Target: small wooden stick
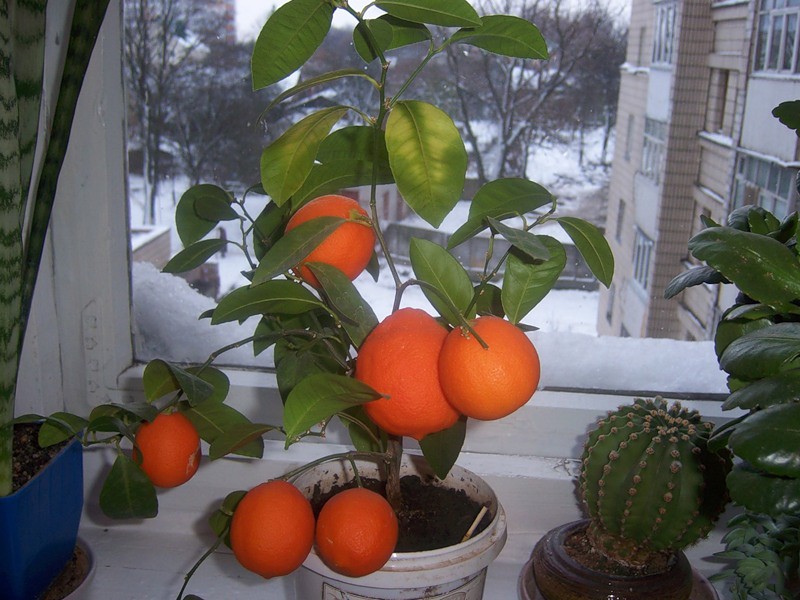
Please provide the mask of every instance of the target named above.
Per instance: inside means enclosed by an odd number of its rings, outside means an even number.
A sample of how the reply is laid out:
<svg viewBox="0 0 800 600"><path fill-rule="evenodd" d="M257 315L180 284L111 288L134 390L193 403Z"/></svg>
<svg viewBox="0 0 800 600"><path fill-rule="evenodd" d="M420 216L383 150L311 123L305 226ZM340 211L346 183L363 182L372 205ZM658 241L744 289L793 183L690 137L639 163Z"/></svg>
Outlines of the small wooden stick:
<svg viewBox="0 0 800 600"><path fill-rule="evenodd" d="M469 528L465 534L461 541L462 543L468 540L473 534L475 530L484 516L488 510L487 506L483 505L481 509Z"/></svg>

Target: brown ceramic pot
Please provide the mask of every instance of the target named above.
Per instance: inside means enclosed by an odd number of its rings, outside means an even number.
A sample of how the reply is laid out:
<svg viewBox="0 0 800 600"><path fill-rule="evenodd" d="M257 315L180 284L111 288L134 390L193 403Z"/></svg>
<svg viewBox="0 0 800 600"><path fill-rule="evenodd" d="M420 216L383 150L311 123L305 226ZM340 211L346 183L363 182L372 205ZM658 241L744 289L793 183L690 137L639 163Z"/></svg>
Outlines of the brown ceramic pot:
<svg viewBox="0 0 800 600"><path fill-rule="evenodd" d="M520 578L519 593L522 600L623 600L719 600L716 592L707 580L694 571L683 553L678 553L667 571L659 574L637 577L614 576L595 571L582 565L570 557L564 548L564 540L569 536L586 528L587 519L563 525L548 532L535 546L531 560L524 567Z"/></svg>

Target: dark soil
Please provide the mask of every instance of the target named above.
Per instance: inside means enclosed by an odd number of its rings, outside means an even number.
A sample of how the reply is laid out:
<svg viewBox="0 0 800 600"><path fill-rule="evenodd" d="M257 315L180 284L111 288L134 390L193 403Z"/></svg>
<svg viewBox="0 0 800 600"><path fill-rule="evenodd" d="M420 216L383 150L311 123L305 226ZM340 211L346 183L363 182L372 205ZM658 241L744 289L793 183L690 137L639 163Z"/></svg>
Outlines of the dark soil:
<svg viewBox="0 0 800 600"><path fill-rule="evenodd" d="M564 538L564 549L571 558L584 566L594 570L614 576L633 577L662 573L666 571L670 565L668 555L659 555L642 568L637 568L621 564L607 557L595 549L584 534L584 530L579 530Z"/></svg>
<svg viewBox="0 0 800 600"><path fill-rule="evenodd" d="M72 557L62 571L38 600L61 600L73 592L85 579L88 574L90 567L89 557L85 551L80 546L76 546L75 550Z"/></svg>
<svg viewBox="0 0 800 600"><path fill-rule="evenodd" d="M45 448L41 448L38 443L39 424L16 424L14 428L12 468L12 491L16 491L26 483L42 469L68 442L58 444Z"/></svg>
<svg viewBox="0 0 800 600"><path fill-rule="evenodd" d="M481 504L469 498L463 490L456 490L427 483L417 476L406 476L401 478L402 508L397 512L400 532L396 552L409 552L431 550L445 547L459 543L482 508ZM344 489L355 486L354 481L335 486L325 494L316 489L312 498L312 505L317 516L326 500ZM362 478L363 486L384 495L384 483L375 479ZM487 513L481 521L473 536L487 528L493 517Z"/></svg>

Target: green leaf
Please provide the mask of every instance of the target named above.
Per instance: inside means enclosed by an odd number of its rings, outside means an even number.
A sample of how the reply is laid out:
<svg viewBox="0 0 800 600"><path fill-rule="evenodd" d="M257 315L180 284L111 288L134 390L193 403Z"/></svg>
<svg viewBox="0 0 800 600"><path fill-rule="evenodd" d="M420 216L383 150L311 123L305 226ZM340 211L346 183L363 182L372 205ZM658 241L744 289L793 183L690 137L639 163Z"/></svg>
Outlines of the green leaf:
<svg viewBox="0 0 800 600"><path fill-rule="evenodd" d="M523 215L553 202L553 196L542 186L526 179L518 178L506 178L492 181L482 186L475 195L471 203L467 222L458 229L450 238L448 244L448 249L452 249L488 227L487 217L501 219Z"/></svg>
<svg viewBox="0 0 800 600"><path fill-rule="evenodd" d="M723 410L730 410L735 408L746 409L764 408L777 404L795 402L800 403L800 368L756 381L732 393L722 404Z"/></svg>
<svg viewBox="0 0 800 600"><path fill-rule="evenodd" d="M767 318L753 319L729 319L725 318L718 323L714 341L717 358L721 357L724 351L731 342L750 332L765 328L770 327L774 324L772 320Z"/></svg>
<svg viewBox="0 0 800 600"><path fill-rule="evenodd" d="M776 516L783 514L797 514L800 510L800 480L795 479L770 476L756 471L742 464L735 466L727 478L726 482L733 501L751 511Z"/></svg>
<svg viewBox="0 0 800 600"><path fill-rule="evenodd" d="M670 283L666 286L664 294L664 299L670 299L678 294L686 288L702 284L713 284L725 282L725 278L712 267L706 265L691 268L674 277Z"/></svg>
<svg viewBox="0 0 800 600"><path fill-rule="evenodd" d="M409 254L411 263L416 278L434 287L440 293L436 293L424 286L422 288L423 293L437 311L441 315L451 324L455 326L461 324L462 320L459 315L463 315L470 319L473 315L464 315L473 298L473 286L468 274L458 260L442 247L428 240L411 238Z"/></svg>
<svg viewBox="0 0 800 600"><path fill-rule="evenodd" d="M282 205L301 187L311 170L320 145L332 128L349 109L342 107L330 107L311 114L293 125L262 151L260 163L261 181L264 189L277 205Z"/></svg>
<svg viewBox="0 0 800 600"><path fill-rule="evenodd" d="M482 17L480 26L460 30L451 37L450 43L462 43L469 44L499 55L528 59L545 59L549 57L546 43L538 28L532 23L525 19L510 15L491 15Z"/></svg>
<svg viewBox="0 0 800 600"><path fill-rule="evenodd" d="M378 58L378 54L372 44L377 45L377 50L382 53L388 48L391 43L393 35L392 27L386 21L378 19L367 19L357 25L353 33L353 44L356 51L365 63L369 63Z"/></svg>
<svg viewBox="0 0 800 600"><path fill-rule="evenodd" d="M113 519L152 518L158 515L158 503L155 488L148 478L137 464L127 456L119 453L104 483L99 496L99 505L105 515Z"/></svg>
<svg viewBox="0 0 800 600"><path fill-rule="evenodd" d="M463 142L456 126L448 115L431 104L419 101L401 101L396 104L389 116L386 127L386 143L391 167L399 192L411 208L422 218L436 228L462 197L467 165L467 155Z"/></svg>
<svg viewBox="0 0 800 600"><path fill-rule="evenodd" d="M505 239L513 246L523 253L535 260L546 261L550 256L549 251L538 236L526 231L506 226L502 222L487 216L487 220L493 229Z"/></svg>
<svg viewBox="0 0 800 600"><path fill-rule="evenodd" d="M712 266L748 296L759 302L778 307L788 305L800 297L800 264L795 254L784 245L769 237L728 227L717 227L701 231L689 241L689 248L694 256Z"/></svg>
<svg viewBox="0 0 800 600"><path fill-rule="evenodd" d="M781 103L772 110L772 114L781 121L780 122L797 133L800 128L800 100L795 100L791 101L786 101Z"/></svg>
<svg viewBox="0 0 800 600"><path fill-rule="evenodd" d="M483 287L477 286L475 291L478 295L476 306L477 314L482 315L493 315L501 317L505 317L505 312L502 305L502 292L501 288L493 284L485 284Z"/></svg>
<svg viewBox="0 0 800 600"><path fill-rule="evenodd" d="M276 10L264 25L256 41L251 61L251 70L254 90L260 89L285 78L302 66L312 55L325 39L331 25L334 8L328 0L291 0Z"/></svg>
<svg viewBox="0 0 800 600"><path fill-rule="evenodd" d="M255 286L271 280L276 276L282 274L297 266L335 230L347 220L340 217L326 216L311 219L293 228L278 239L262 259L255 271L252 282Z"/></svg>
<svg viewBox="0 0 800 600"><path fill-rule="evenodd" d="M308 266L321 285L322 290L328 299L328 304L341 320L344 329L354 346L359 347L370 331L378 324L378 320L370 305L365 301L348 277L337 268L323 263L308 263Z"/></svg>
<svg viewBox="0 0 800 600"><path fill-rule="evenodd" d="M377 161L381 165L385 165L384 170L389 172L385 136L383 131L369 126L348 126L331 132L320 144L316 159L322 163L341 161L344 155L371 163Z"/></svg>
<svg viewBox="0 0 800 600"><path fill-rule="evenodd" d="M298 349L289 347L287 340L281 340L276 344L275 353L276 375L280 396L285 400L289 395L296 385L312 374L321 373L341 373L343 368L332 354L332 350L320 342L311 345L307 344Z"/></svg>
<svg viewBox="0 0 800 600"><path fill-rule="evenodd" d="M205 263L205 262L228 244L227 240L219 239L209 239L196 242L188 246L171 258L163 268L162 272L175 274L189 271Z"/></svg>
<svg viewBox="0 0 800 600"><path fill-rule="evenodd" d="M355 159L351 155L343 153L339 160L330 160L323 163L315 164L302 186L293 196L293 200L299 206L309 201L324 195L338 192L344 189L363 186L371 183L373 175L373 163ZM393 183L394 179L387 164L378 166L376 183L381 184Z"/></svg>
<svg viewBox="0 0 800 600"><path fill-rule="evenodd" d="M339 70L326 72L318 76L302 81L281 93L277 96L269 103L264 111L264 114L268 113L272 108L284 100L318 86L324 86L338 80L353 77L363 78L371 83L377 88L379 84L361 69L346 68Z"/></svg>
<svg viewBox="0 0 800 600"><path fill-rule="evenodd" d="M800 323L784 322L750 332L734 340L727 346L719 360L720 367L732 376L747 380L753 380L771 376L797 365L800 357Z"/></svg>
<svg viewBox="0 0 800 600"><path fill-rule="evenodd" d="M362 406L355 406L340 412L339 415L340 419L347 429L352 443L356 450L363 452L380 452L385 451L386 435L368 416L366 412ZM376 444L372 436L366 433L365 428L369 430L376 439L383 440L383 445ZM349 415L349 419L342 418L342 413ZM351 419L355 419L359 424L353 423Z"/></svg>
<svg viewBox="0 0 800 600"><path fill-rule="evenodd" d="M188 189L181 197L176 208L175 215L176 227L182 243L186 246L198 241L218 226L220 220L233 220L239 218L231 206L232 196L220 187L210 184L198 184Z"/></svg>
<svg viewBox="0 0 800 600"><path fill-rule="evenodd" d="M777 404L755 412L737 426L729 439L729 446L734 453L757 468L776 476L800 478L800 415L800 403L793 402L786 404Z"/></svg>
<svg viewBox="0 0 800 600"><path fill-rule="evenodd" d="M388 14L379 16L376 21L384 22L390 26L392 31L391 42L386 46L385 50L391 50L422 42L426 42L432 40L432 34L423 24L401 19L391 15Z"/></svg>
<svg viewBox="0 0 800 600"><path fill-rule="evenodd" d="M548 293L552 288L566 265L566 252L559 241L549 236L538 236L550 252L550 258L546 261L539 263L524 260L513 251L508 257L506 264L501 295L503 307L508 318L513 323L519 323Z"/></svg>
<svg viewBox="0 0 800 600"><path fill-rule="evenodd" d="M572 240L590 269L597 279L607 287L611 284L614 271L614 257L609 245L602 233L596 226L582 219L574 217L561 217L556 219Z"/></svg>
<svg viewBox="0 0 800 600"><path fill-rule="evenodd" d="M216 392L214 384L196 375L190 370L182 368L172 363L158 359L154 359L146 366L143 375L143 385L146 399L151 402L174 390L182 389L191 405L210 399ZM220 373L212 373L207 376L213 381L222 382L219 378ZM219 392L227 394L227 388Z"/></svg>
<svg viewBox="0 0 800 600"><path fill-rule="evenodd" d="M264 424L248 423L243 422L231 426L215 437L209 448L209 459L214 460L232 453L247 456L255 455L259 457L263 456L263 434L277 429L273 426Z"/></svg>
<svg viewBox="0 0 800 600"><path fill-rule="evenodd" d="M448 27L467 27L480 25L481 21L479 16L472 6L465 0L377 0L376 5L390 15L405 20L418 23L423 23Z"/></svg>
<svg viewBox="0 0 800 600"><path fill-rule="evenodd" d="M426 435L419 443L421 449L426 460L438 478L444 479L456 461L461 451L466 435L466 418L462 417L451 427L442 431Z"/></svg>
<svg viewBox="0 0 800 600"><path fill-rule="evenodd" d="M77 435L86 427L88 421L80 416L65 412L57 412L48 416L41 426L38 435L38 442L41 447L46 447L60 443Z"/></svg>
<svg viewBox="0 0 800 600"><path fill-rule="evenodd" d="M223 403L210 399L182 412L194 425L202 439L211 445L221 436L235 428L252 424L244 415L235 409ZM235 451L237 455L259 458L263 456L264 441L260 437L246 444L236 447Z"/></svg>
<svg viewBox="0 0 800 600"><path fill-rule="evenodd" d="M260 261L270 248L282 237L286 224L289 219L289 203L280 208L273 202L269 202L256 218L253 227L252 235L254 251L256 258Z"/></svg>
<svg viewBox="0 0 800 600"><path fill-rule="evenodd" d="M298 314L312 310L322 305L321 301L306 288L297 282L286 280L271 280L265 282L236 289L221 299L214 312L211 323L215 324L246 319L252 316L272 313L293 314Z"/></svg>
<svg viewBox="0 0 800 600"><path fill-rule="evenodd" d="M284 425L287 441L287 447L314 426L351 407L382 398L381 394L354 378L335 374L314 374L300 381L289 394L284 409Z"/></svg>

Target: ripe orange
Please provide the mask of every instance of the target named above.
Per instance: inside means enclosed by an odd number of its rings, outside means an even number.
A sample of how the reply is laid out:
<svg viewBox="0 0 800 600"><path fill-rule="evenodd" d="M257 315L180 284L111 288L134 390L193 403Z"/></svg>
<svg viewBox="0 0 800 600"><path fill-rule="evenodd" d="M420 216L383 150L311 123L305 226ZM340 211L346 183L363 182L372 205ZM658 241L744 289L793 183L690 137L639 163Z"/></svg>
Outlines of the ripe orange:
<svg viewBox="0 0 800 600"><path fill-rule="evenodd" d="M372 256L376 239L374 231L368 223L351 220L341 224L313 250L307 256L295 270L297 275L312 286L319 287L319 281L305 264L316 262L329 264L339 269L351 280L355 279L366 267ZM289 231L301 224L318 217L330 216L351 219L357 215L367 216L367 212L353 199L338 195L325 195L309 202L298 209L288 222L285 231Z"/></svg>
<svg viewBox="0 0 800 600"><path fill-rule="evenodd" d="M201 455L199 434L189 419L179 412L169 414L161 413L151 422L145 422L140 425L135 434L134 460L140 461L141 468L154 485L166 488L179 486L189 480L198 469Z"/></svg>
<svg viewBox="0 0 800 600"><path fill-rule="evenodd" d="M514 412L529 400L537 388L540 376L540 363L537 351L525 333L513 324L496 316L482 316L470 323L477 334L489 347L485 349L476 338L461 328L456 328L449 333L439 357L439 367L441 386L448 401L458 410L469 417L484 420L498 419Z"/></svg>
<svg viewBox="0 0 800 600"><path fill-rule="evenodd" d="M230 544L236 558L243 567L266 578L287 575L299 567L308 555L313 545L315 525L314 515L309 500L293 485L280 479L260 484L247 492L235 509L230 528Z"/></svg>
<svg viewBox="0 0 800 600"><path fill-rule="evenodd" d="M360 577L381 569L391 556L397 543L399 527L396 516L387 500L378 493L362 488L351 488L338 493L329 499L323 506L318 516L315 540L318 554L328 567L337 572L352 577Z"/></svg>
<svg viewBox="0 0 800 600"><path fill-rule="evenodd" d="M420 441L425 435L448 428L458 420L459 414L446 399L439 382L438 357L448 331L432 317L422 310L404 307L387 317L373 329L362 344L356 359L355 377L388 397L369 402L364 407L370 418L389 434L412 437Z"/></svg>

